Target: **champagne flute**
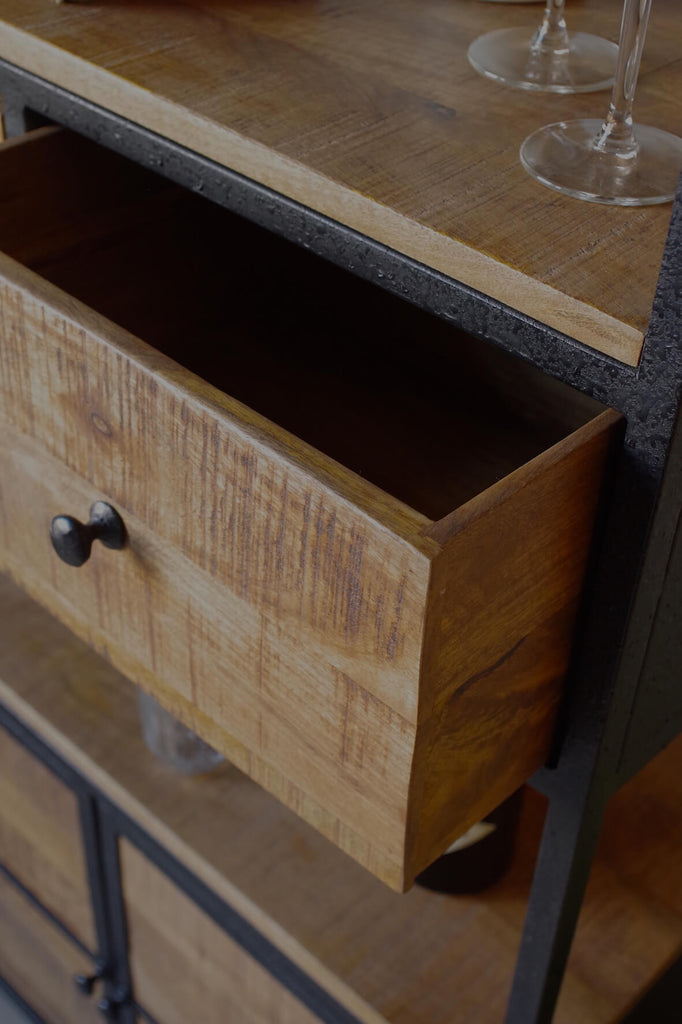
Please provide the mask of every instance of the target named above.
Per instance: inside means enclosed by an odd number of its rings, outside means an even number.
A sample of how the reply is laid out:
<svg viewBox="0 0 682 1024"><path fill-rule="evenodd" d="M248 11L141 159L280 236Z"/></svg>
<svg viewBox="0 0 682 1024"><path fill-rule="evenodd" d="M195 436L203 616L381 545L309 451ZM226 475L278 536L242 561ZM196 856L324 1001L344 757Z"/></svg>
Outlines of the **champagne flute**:
<svg viewBox="0 0 682 1024"><path fill-rule="evenodd" d="M606 120L582 119L548 125L529 136L521 146L520 157L524 168L540 182L560 192L589 201L626 206L647 205L666 202L673 198L682 167L682 139L664 130L649 126L633 125L632 110L639 69L651 7L651 0L624 0L616 78Z"/></svg>
<svg viewBox="0 0 682 1024"><path fill-rule="evenodd" d="M543 20L531 38L526 28L499 29L479 37L469 46L468 57L473 67L486 77L515 88L558 93L577 93L609 88L613 84L618 50L615 44L598 36L582 32L568 33L564 16L566 0L546 0Z"/></svg>

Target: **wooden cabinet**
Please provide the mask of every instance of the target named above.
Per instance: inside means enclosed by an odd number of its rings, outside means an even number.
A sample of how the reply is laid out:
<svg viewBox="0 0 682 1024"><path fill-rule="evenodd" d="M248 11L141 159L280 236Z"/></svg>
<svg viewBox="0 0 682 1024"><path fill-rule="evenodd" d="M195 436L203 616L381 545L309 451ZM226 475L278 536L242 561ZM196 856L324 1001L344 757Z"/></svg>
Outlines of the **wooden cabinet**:
<svg viewBox="0 0 682 1024"><path fill-rule="evenodd" d="M161 768L122 766L91 732L93 721L118 751L137 723L113 737L85 682L76 701L4 693L14 712L76 763L99 810L119 808L99 839L127 836L124 861L147 855L171 880L200 875L217 905L234 906L334 1002L319 1017L437 1024L501 1016L518 940L523 932L507 1024L548 1024L607 802L682 724L664 661L676 620L666 610L681 561L673 542L682 501L682 316L680 207L631 211L588 206L539 188L518 165L519 142L556 115L556 97L514 95L475 75L466 60L466 44L500 18L526 23L524 7L451 0L316 4L52 4L42 0L0 0L0 83L9 134L43 123L28 139L10 139L0 154L0 567L120 672L114 689L138 682L263 788L248 792L293 868L281 903L274 895L250 810L218 787L210 799L159 781ZM549 807L532 888L527 850L525 888L463 916L411 892L401 904L373 875L399 891L460 832L529 778ZM640 121L675 128L682 114L677 0L658 0L652 20L637 107ZM103 499L123 515L127 544L118 552L98 544L80 570L61 564L49 544L50 520L62 512L84 521L93 502ZM673 911L626 972L604 967L618 994L599 988L595 1020L623 1017L627 977L642 992L679 948ZM609 943L596 942L565 991L558 1012L569 1021L590 1019L584 984ZM613 0L593 0L584 13L592 32L615 35ZM486 986L462 968L447 981L438 964L471 962L471 949L488 951ZM125 901L109 863L109 924L123 945ZM136 903L129 902L141 986L152 985ZM96 680L104 669L69 638L54 641ZM252 837L241 854L224 838L227 819ZM171 891L167 899L201 931L213 928ZM593 96L569 97L574 116L594 116ZM43 124L46 118L91 138L87 141ZM32 662L20 628L10 643ZM424 941L401 939L411 925ZM321 912L313 893L330 891ZM298 920L292 894L308 909Z"/></svg>

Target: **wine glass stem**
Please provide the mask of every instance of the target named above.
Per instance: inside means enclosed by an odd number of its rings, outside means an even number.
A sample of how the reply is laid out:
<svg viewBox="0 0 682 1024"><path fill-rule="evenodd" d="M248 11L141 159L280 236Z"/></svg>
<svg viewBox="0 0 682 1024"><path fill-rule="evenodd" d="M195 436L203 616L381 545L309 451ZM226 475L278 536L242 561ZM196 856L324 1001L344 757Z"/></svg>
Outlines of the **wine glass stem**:
<svg viewBox="0 0 682 1024"><path fill-rule="evenodd" d="M565 0L546 0L546 6L542 22L538 28L531 42L531 50L536 52L543 51L550 52L557 56L567 54L569 50L569 43L564 14L565 8Z"/></svg>
<svg viewBox="0 0 682 1024"><path fill-rule="evenodd" d="M624 0L623 14L620 33L618 58L614 85L608 113L595 143L598 149L627 158L634 158L638 150L633 127L632 109L652 0Z"/></svg>

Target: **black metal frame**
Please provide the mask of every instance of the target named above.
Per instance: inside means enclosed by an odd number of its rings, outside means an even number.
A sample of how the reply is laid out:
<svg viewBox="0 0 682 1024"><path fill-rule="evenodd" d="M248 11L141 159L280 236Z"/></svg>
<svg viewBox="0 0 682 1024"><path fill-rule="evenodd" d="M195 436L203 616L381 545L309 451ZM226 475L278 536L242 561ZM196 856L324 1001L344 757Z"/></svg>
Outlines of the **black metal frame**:
<svg viewBox="0 0 682 1024"><path fill-rule="evenodd" d="M125 913L118 861L118 839L122 837L131 843L158 868L235 942L320 1019L324 1024L359 1024L356 1017L352 1015L234 909L224 901L153 838L138 824L105 797L100 797L101 818L104 825L104 835L112 853L111 869L108 874L113 925L121 942L125 935Z"/></svg>
<svg viewBox="0 0 682 1024"><path fill-rule="evenodd" d="M48 921L83 954L94 962L97 958L95 954L85 946L82 942L31 890L27 888L15 874L0 862L0 875L8 882Z"/></svg>
<svg viewBox="0 0 682 1024"><path fill-rule="evenodd" d="M90 888L98 935L98 951L88 950L40 900L6 869L0 869L67 938L95 963L100 960L105 963L104 996L116 1008L116 1024L135 1024L138 1011L153 1023L154 1019L145 1008L135 1002L129 962L128 935L119 854L119 840L124 837L141 852L248 954L262 966L325 1024L359 1024L356 1018L236 911L167 851L141 827L58 755L0 703L0 725L69 787L86 807L86 814L81 819L82 835L89 871ZM8 991L12 986L1 982Z"/></svg>
<svg viewBox="0 0 682 1024"><path fill-rule="evenodd" d="M556 761L530 781L549 797L549 808L505 1024L546 1024L551 1020L606 805L613 792L682 729L682 702L671 704L656 655L676 633L674 616L656 617L667 580L678 580L682 564L682 542L676 546L682 497L682 426L679 421L682 386L682 185L678 189L652 314L639 367L629 367L527 317L482 294L195 153L33 75L0 61L0 80L9 131L16 132L41 119L60 123L148 167L475 335L490 342L622 412L628 423L594 563L568 688L570 697ZM196 893L211 914L209 892ZM656 626L656 645L650 644Z"/></svg>
<svg viewBox="0 0 682 1024"><path fill-rule="evenodd" d="M39 760L76 795L79 805L81 830L97 940L97 950L89 950L58 917L42 904L40 899L3 868L3 874L11 879L31 901L82 953L90 958L94 968L104 963L103 992L105 998L117 998L122 987L121 971L123 962L112 941L106 902L107 882L101 850L101 838L98 817L97 790L0 703L0 725L31 754Z"/></svg>

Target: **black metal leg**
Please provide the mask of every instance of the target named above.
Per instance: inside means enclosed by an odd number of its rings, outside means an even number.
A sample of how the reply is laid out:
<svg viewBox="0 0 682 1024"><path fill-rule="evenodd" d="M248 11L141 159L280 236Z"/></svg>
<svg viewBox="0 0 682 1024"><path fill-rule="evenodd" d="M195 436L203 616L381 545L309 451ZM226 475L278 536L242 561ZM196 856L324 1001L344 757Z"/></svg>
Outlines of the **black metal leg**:
<svg viewBox="0 0 682 1024"><path fill-rule="evenodd" d="M505 1024L548 1024L552 1019L600 832L606 800L588 781L587 785L554 797L549 806L521 943Z"/></svg>

